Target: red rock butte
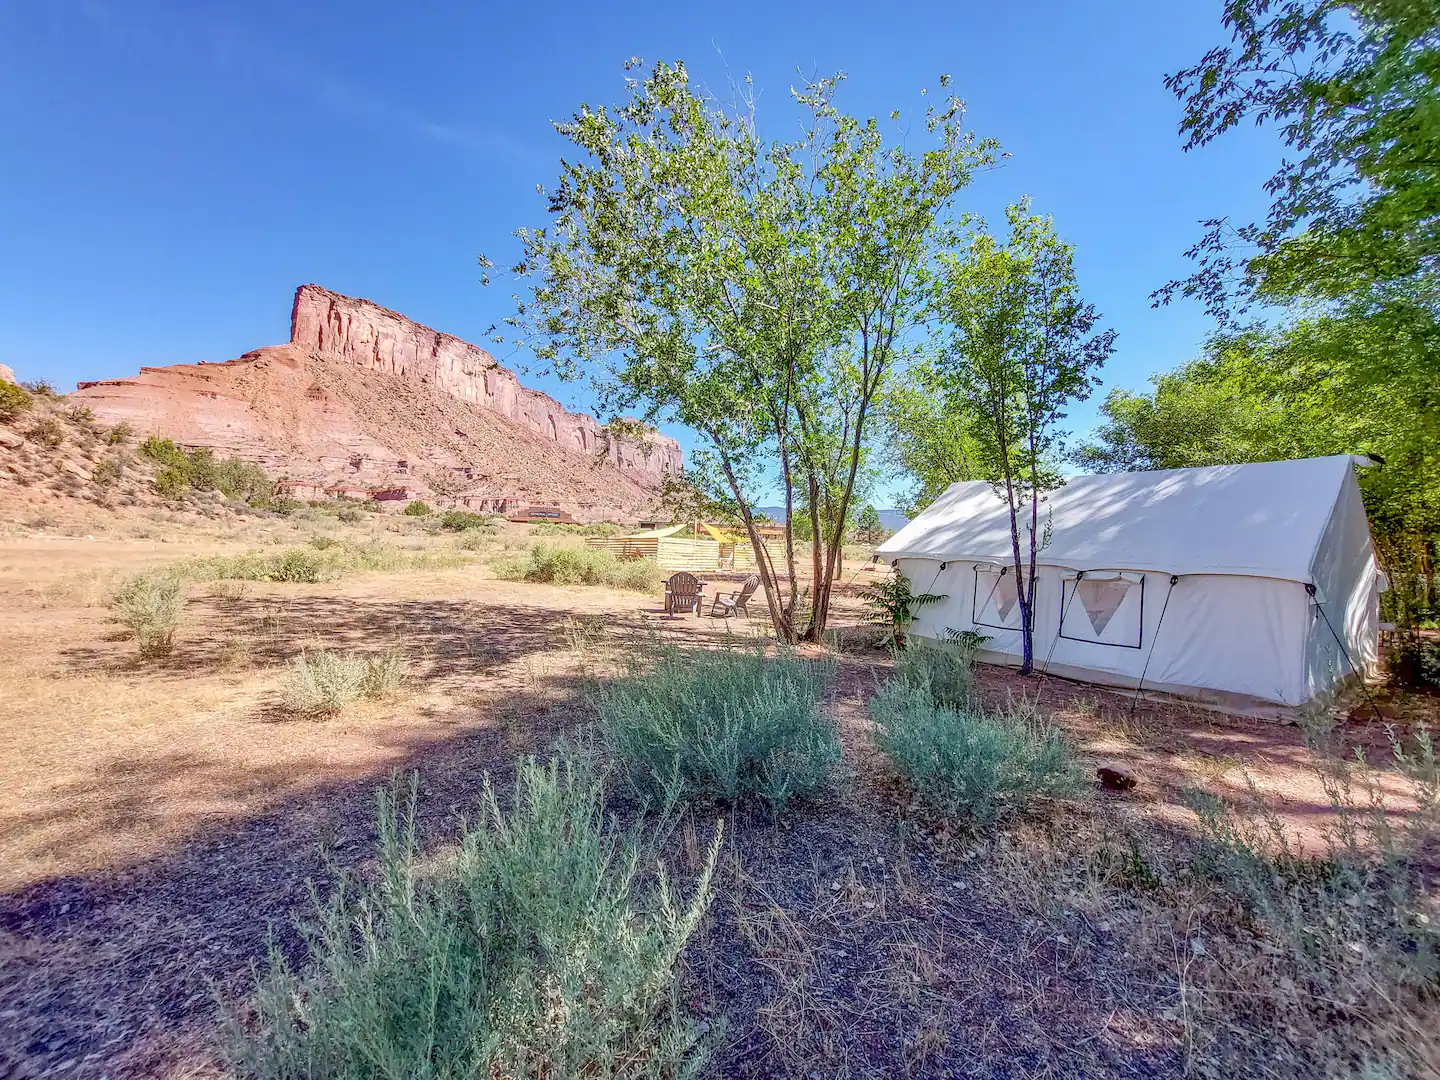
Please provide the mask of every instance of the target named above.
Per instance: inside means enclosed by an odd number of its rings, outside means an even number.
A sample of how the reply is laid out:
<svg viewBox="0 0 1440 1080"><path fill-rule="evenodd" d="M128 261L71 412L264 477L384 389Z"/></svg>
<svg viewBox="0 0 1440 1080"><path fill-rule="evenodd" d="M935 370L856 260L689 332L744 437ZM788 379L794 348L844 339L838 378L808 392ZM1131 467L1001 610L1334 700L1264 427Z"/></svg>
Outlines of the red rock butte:
<svg viewBox="0 0 1440 1080"><path fill-rule="evenodd" d="M533 506L559 507L581 520L629 520L650 512L665 474L684 467L678 443L653 431L645 437L616 437L588 415L571 413L549 396L526 387L482 348L416 323L374 303L304 284L295 292L289 344L262 348L227 362L143 368L135 378L81 383L72 398L88 406L103 423L127 422L139 431L259 463L278 479L278 492L300 498L344 496L392 501L424 497L482 512L517 513Z"/></svg>

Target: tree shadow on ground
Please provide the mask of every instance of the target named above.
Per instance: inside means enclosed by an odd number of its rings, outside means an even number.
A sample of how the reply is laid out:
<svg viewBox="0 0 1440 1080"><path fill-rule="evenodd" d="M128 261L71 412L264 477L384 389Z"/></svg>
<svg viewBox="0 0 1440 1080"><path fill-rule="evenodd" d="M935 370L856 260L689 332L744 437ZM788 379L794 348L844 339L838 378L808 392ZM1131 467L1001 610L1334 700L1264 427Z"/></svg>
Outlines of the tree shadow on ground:
<svg viewBox="0 0 1440 1080"><path fill-rule="evenodd" d="M375 836L375 790L393 775L389 768L336 783L298 782L293 766L256 770L170 753L139 763L116 763L74 786L72 797L109 799L99 820L138 828L155 811L153 792L177 784L216 785L257 795L268 788L284 794L260 813L216 821L195 831L174 851L123 869L57 877L0 897L0 1068L0 1076L39 1075L68 1061L67 1076L156 1076L184 1044L203 1045L214 1022L213 992L243 993L251 966L263 958L270 929L291 956L300 950L290 917L309 908L307 880L325 880L330 865L357 866L369 861ZM515 734L497 725L471 726L440 739L410 738L393 773L420 772L419 826L428 846L455 833L457 814L474 809L487 772L508 783L517 753ZM533 703L533 711L564 726L549 695Z"/></svg>
<svg viewBox="0 0 1440 1080"><path fill-rule="evenodd" d="M419 830L427 849L455 838L458 814L474 808L486 772L507 784L517 753L541 745L582 718L582 676L568 675L543 691L517 680L491 685L507 666L564 642L570 612L477 602L296 599L272 662L287 658L310 633L343 647L371 647L388 635L414 639L447 680L481 681L492 706L458 722L396 732L387 764L336 780L321 758L258 768L177 751L138 762L116 760L73 782L58 813L77 814L70 843L85 841L77 806L99 800L98 828L141 828L164 808L157 792L214 786L259 800L262 809L215 816L166 853L117 869L56 877L0 897L0 1075L37 1076L65 1064L68 1078L162 1075L182 1058L205 1059L215 1022L214 991L233 997L249 990L252 966L264 958L268 933L293 958L302 952L291 914L309 910L309 881L328 879L330 867L363 868L373 856L375 789L397 772L419 771ZM1157 1040L1153 1011L1167 1000L1165 987L1125 983L1112 968L1061 950L1039 927L1027 928L975 879L962 900L953 871L909 850L894 826L895 791L863 780L855 793L776 825L733 819L713 925L696 954L696 994L711 993L709 1008L738 1018L716 1066L721 1075L940 1075L1178 1075L1183 1063L1173 1044ZM634 614L613 619L613 634L713 645L735 634L719 619L654 623ZM847 740L863 741L863 699L876 671L847 659L837 708ZM178 666L163 666L152 677L170 680L209 661L214 647L192 641ZM1133 1027L1133 1040L1094 1036L1118 1015ZM79 650L68 658L81 671L110 660ZM1044 691L1057 699L1078 692L1067 683ZM531 718L527 728L495 720L501 715Z"/></svg>

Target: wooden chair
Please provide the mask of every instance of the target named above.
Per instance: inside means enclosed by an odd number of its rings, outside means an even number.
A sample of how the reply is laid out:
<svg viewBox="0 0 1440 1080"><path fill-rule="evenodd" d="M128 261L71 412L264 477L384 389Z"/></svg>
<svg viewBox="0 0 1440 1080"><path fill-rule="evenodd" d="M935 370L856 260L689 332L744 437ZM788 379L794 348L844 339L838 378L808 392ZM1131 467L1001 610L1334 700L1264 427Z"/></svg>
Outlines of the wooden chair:
<svg viewBox="0 0 1440 1080"><path fill-rule="evenodd" d="M748 618L747 603L760 586L760 578L756 575L751 575L745 579L740 589L724 595L716 595L710 615L728 618L738 613L744 614Z"/></svg>
<svg viewBox="0 0 1440 1080"><path fill-rule="evenodd" d="M671 615L683 612L691 612L699 614L703 586L694 575L684 572L675 574L665 582L665 613Z"/></svg>

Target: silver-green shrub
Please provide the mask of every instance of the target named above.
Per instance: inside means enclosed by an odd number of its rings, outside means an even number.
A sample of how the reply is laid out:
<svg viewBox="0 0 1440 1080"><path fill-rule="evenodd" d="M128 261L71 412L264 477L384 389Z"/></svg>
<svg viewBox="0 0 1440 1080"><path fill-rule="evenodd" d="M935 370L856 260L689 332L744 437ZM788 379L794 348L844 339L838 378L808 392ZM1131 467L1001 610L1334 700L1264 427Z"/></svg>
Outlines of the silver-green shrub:
<svg viewBox="0 0 1440 1080"><path fill-rule="evenodd" d="M1429 1076L1440 1050L1436 1002L1440 992L1440 900L1434 885L1435 850L1440 849L1440 766L1428 729L1418 728L1407 734L1390 729L1389 795L1370 765L1313 747L1331 810L1323 847L1297 845L1288 826L1250 780L1249 802L1232 803L1196 789L1183 793L1200 826L1200 867L1231 896L1261 948L1265 992L1250 1007L1267 1009L1268 1022L1285 1031L1336 1075ZM1217 990L1224 995L1226 972L1219 972Z"/></svg>
<svg viewBox="0 0 1440 1080"><path fill-rule="evenodd" d="M112 601L118 620L133 633L141 657L148 658L167 655L173 650L175 634L180 622L186 598L183 581L169 575L152 573L139 575L127 581L117 589Z"/></svg>
<svg viewBox="0 0 1440 1080"><path fill-rule="evenodd" d="M716 800L730 805L757 798L776 814L795 798L814 795L828 785L842 758L834 725L822 714L820 698L835 669L832 662L805 660L785 651L769 656L758 648L709 651L659 649L651 662L599 690L598 705L604 739L639 792L671 803Z"/></svg>
<svg viewBox="0 0 1440 1080"><path fill-rule="evenodd" d="M310 964L297 972L276 948L254 998L253 1018L231 1017L226 1044L232 1070L257 1080L345 1080L386 1077L450 1080L496 1077L679 1078L695 1076L706 1062L707 1042L678 1002L677 960L710 902L719 833L688 901L675 895L662 869L655 868L639 829L622 829L605 816L602 788L587 774L564 764L521 760L512 796L502 801L487 779L479 819L466 826L456 855L432 866L423 859L415 834L413 785L407 810L397 810L395 792L381 792L378 872L372 881L342 880L315 920L302 928Z"/></svg>
<svg viewBox="0 0 1440 1080"><path fill-rule="evenodd" d="M283 677L281 692L284 703L292 712L311 717L332 716L342 712L345 707L362 698L378 699L393 696L402 688L408 673L408 663L398 652L390 651L371 655L329 650L306 651L291 661Z"/></svg>
<svg viewBox="0 0 1440 1080"><path fill-rule="evenodd" d="M989 711L970 705L960 708L938 703L924 679L894 678L879 688L870 703L869 712L877 727L876 742L917 798L939 813L964 817L977 826L988 826L1043 799L1071 796L1083 788L1085 777L1064 737L1023 702L1004 711Z"/></svg>
<svg viewBox="0 0 1440 1080"><path fill-rule="evenodd" d="M662 573L654 560L620 560L612 553L600 548L559 546L541 542L535 544L522 554L503 558L492 564L494 572L502 579L566 585L606 586L637 591L659 591Z"/></svg>
<svg viewBox="0 0 1440 1080"><path fill-rule="evenodd" d="M895 675L906 683L924 688L936 704L964 710L972 704L973 678L970 650L958 646L912 641L908 648L895 654Z"/></svg>

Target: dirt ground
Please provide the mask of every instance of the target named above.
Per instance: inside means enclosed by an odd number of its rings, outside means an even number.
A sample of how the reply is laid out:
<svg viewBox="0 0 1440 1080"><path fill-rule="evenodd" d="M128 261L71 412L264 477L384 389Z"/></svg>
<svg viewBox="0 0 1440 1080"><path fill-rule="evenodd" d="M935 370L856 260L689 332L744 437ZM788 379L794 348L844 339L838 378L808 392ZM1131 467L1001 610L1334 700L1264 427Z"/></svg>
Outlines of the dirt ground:
<svg viewBox="0 0 1440 1080"><path fill-rule="evenodd" d="M421 824L428 845L443 844L489 771L503 780L519 754L584 728L586 688L654 639L705 646L764 633L762 621L665 616L655 595L495 581L478 559L450 570L355 574L329 584L193 585L174 655L140 664L103 602L122 576L189 555L303 540L306 529L282 522L168 524L163 541L124 529L62 537L54 526L11 527L0 539L0 718L0 1076L209 1076L216 995L242 995L270 932L296 950L290 915L308 907L308 882L370 858L375 790L398 772L419 771ZM907 826L903 798L871 746L863 701L889 664L865 639L853 582L838 602L839 672L829 705L840 727L851 777L831 801L776 823L731 819L716 904L687 961L692 1005L723 1027L712 1076L1180 1076L1190 1067L1182 1013L1185 972L1139 958L1133 940L1079 902L1090 883L1036 860L1019 835L968 848ZM1124 762L1141 780L1136 792L1095 799L1096 821L1119 834L1139 819L1183 829L1182 787L1245 796L1252 782L1301 835L1317 840L1330 809L1297 726L1150 702L1060 680L981 670L983 694L1034 696L1093 758ZM414 676L406 696L322 721L293 720L278 704L280 669L304 648L400 649ZM704 847L704 823L687 825L677 859ZM1384 730L1377 723L1354 733L1379 747ZM1132 931L1184 936L1161 920ZM1278 1064L1255 1075L1290 1075Z"/></svg>

